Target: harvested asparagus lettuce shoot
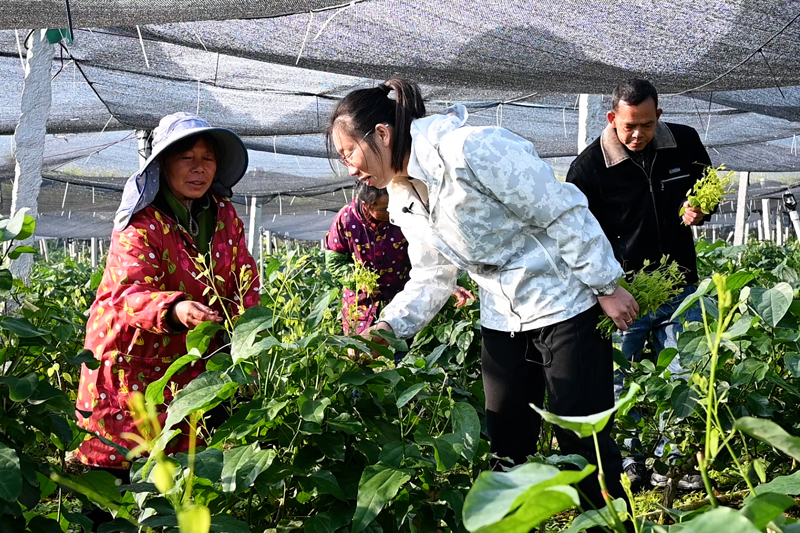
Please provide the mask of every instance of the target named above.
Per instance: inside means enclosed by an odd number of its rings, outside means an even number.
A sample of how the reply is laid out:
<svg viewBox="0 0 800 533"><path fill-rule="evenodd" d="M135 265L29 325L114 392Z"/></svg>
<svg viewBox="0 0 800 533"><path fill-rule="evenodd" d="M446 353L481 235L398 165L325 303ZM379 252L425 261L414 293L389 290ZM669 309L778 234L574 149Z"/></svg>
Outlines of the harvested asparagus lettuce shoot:
<svg viewBox="0 0 800 533"><path fill-rule="evenodd" d="M685 275L677 263L669 260L668 256L663 256L658 267L654 269L650 267L651 263L645 260L643 268L629 276L630 281L620 278L620 285L629 291L639 305L639 317L652 312L674 299L680 293L685 282ZM609 338L617 328L610 317L604 315L598 327L604 337Z"/></svg>
<svg viewBox="0 0 800 533"><path fill-rule="evenodd" d="M703 177L694 184L693 188L687 191L687 200L690 207L698 208L706 215L711 214L721 201L724 192L724 188L729 185L735 172L729 171L721 177L721 173L726 170L726 166L722 165L716 168L709 166L705 167ZM686 209L685 205L680 208L679 215L682 217Z"/></svg>

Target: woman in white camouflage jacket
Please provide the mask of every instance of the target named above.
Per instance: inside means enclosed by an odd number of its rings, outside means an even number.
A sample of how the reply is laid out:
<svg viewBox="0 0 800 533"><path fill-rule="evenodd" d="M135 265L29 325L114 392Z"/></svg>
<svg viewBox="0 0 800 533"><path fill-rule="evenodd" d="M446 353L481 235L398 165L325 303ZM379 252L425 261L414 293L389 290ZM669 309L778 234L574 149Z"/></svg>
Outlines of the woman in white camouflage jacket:
<svg viewBox="0 0 800 533"><path fill-rule="evenodd" d="M413 336L438 313L453 291L459 269L466 270L480 288L482 339L482 366L486 403L487 427L494 455L519 465L536 452L541 420L528 404L542 405L547 389L550 411L560 415L579 417L610 408L614 403L612 347L596 330L598 316L605 311L623 331L636 316L639 307L629 293L616 285L623 273L602 230L589 211L585 197L575 186L555 180L552 169L540 159L531 143L501 127L467 127L467 110L459 104L427 118L419 87L405 80L391 79L375 88L352 91L336 105L327 134L329 152L335 151L352 176L373 186L388 189L391 223L400 226L408 242L412 269L406 287L385 307L376 328L394 332L400 339ZM619 483L622 459L608 429L601 436L601 453L612 497L624 497ZM596 463L592 439L577 439L573 433L555 430L563 454L577 453ZM595 507L604 506L597 480L592 476L580 487Z"/></svg>

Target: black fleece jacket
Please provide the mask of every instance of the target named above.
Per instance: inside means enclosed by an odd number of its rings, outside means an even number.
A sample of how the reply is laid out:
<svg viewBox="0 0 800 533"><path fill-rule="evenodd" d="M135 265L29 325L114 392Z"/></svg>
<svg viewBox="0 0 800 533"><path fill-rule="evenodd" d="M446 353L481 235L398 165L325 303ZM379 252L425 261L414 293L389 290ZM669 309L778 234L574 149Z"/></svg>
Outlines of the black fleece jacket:
<svg viewBox="0 0 800 533"><path fill-rule="evenodd" d="M711 165L711 161L696 131L691 127L659 121L652 144L655 152L649 159L649 168L644 168L635 162L610 126L573 161L566 180L576 185L587 196L590 210L598 220L613 248L616 257L626 271L639 270L646 259L657 265L662 255L667 255L685 270L687 284L696 283L698 279L693 236L690 228L682 224L679 212L689 190L702 175L704 167Z"/></svg>

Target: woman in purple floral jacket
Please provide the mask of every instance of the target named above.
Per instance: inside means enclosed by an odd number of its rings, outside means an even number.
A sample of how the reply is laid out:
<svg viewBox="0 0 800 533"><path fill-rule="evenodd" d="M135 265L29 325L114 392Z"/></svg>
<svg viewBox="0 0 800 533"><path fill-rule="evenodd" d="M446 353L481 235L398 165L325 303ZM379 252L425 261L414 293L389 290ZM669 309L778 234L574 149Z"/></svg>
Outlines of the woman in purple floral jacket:
<svg viewBox="0 0 800 533"><path fill-rule="evenodd" d="M343 283L342 319L345 334L362 335L371 327L382 306L389 303L404 287L409 278L410 264L407 250L408 244L399 227L389 223L388 204L388 195L385 189L378 189L359 181L354 200L341 209L332 224L326 240L326 268ZM378 274L378 289L370 294L360 290L356 296L355 287L347 287L354 260ZM474 296L465 289L458 287L453 295L457 300L456 305L461 306ZM357 312L351 317L353 308Z"/></svg>

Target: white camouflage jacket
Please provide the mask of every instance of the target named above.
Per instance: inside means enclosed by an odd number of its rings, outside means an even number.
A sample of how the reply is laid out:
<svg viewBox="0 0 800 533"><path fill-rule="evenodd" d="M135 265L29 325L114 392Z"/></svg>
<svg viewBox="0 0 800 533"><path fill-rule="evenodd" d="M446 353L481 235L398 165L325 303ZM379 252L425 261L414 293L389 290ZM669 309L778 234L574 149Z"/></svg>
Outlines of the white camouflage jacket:
<svg viewBox="0 0 800 533"><path fill-rule="evenodd" d="M624 275L608 241L589 209L586 198L574 185L557 181L550 167L538 157L532 143L500 127L466 127L467 110L458 104L440 114L416 120L412 123L412 146L408 172L413 179L397 178L388 186L390 221L401 228L407 240L412 269L406 286L383 310L381 320L390 324L398 338L412 337L438 313L454 290L459 269L466 270L480 288L481 324L490 329L512 332L530 330L566 320L592 307L596 302L595 291Z"/></svg>

